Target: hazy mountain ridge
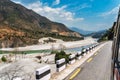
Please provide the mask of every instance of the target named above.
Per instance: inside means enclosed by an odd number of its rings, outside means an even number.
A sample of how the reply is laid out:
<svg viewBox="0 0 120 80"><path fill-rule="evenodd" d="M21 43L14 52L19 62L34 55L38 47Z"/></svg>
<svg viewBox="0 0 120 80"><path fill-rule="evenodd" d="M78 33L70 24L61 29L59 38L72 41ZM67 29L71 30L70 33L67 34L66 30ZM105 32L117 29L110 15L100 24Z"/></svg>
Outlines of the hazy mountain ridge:
<svg viewBox="0 0 120 80"><path fill-rule="evenodd" d="M75 27L71 27L70 29L79 33L83 35L87 35L93 33L95 31L89 31L80 29Z"/></svg>
<svg viewBox="0 0 120 80"><path fill-rule="evenodd" d="M43 37L47 37L49 36L62 39L66 41L69 40L78 40L82 38L82 36L80 34L69 29L63 24L61 23L53 22L48 19L47 18L40 15L39 15L33 11L26 8L21 5L13 3L12 1L8 0L0 0L0 34L0 47L8 47L23 46L27 45L36 44L38 43L38 39Z"/></svg>
<svg viewBox="0 0 120 80"><path fill-rule="evenodd" d="M103 36L107 31L108 30L99 30L101 31L94 32L90 34L86 35L87 36L92 36L94 38L99 38Z"/></svg>
<svg viewBox="0 0 120 80"><path fill-rule="evenodd" d="M102 30L94 32L96 31L88 31L80 29L75 27L71 27L70 29L74 31L79 32L81 34L85 36L92 36L94 38L99 38L103 36L107 31L108 30Z"/></svg>

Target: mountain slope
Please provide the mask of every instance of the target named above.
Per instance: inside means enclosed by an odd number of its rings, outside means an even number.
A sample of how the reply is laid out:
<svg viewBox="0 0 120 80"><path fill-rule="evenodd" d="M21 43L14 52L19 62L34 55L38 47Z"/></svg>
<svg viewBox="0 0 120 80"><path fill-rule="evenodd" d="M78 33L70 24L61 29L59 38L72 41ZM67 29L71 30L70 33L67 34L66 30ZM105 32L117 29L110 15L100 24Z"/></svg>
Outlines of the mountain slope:
<svg viewBox="0 0 120 80"><path fill-rule="evenodd" d="M77 27L71 27L70 29L79 33L83 35L85 35L93 33L95 31L88 31L76 28Z"/></svg>
<svg viewBox="0 0 120 80"><path fill-rule="evenodd" d="M114 22L112 27L107 30L105 34L100 37L98 41L100 42L103 41L109 40L113 40L114 34L114 30L115 32L114 28L116 27L115 24L116 26L116 22Z"/></svg>
<svg viewBox="0 0 120 80"><path fill-rule="evenodd" d="M82 38L82 36L80 34L69 29L63 24L61 23L53 22L48 19L47 18L40 15L39 15L33 11L26 8L21 5L13 3L12 1L8 0L0 0L0 47L10 47L23 46L27 45L36 44L38 43L38 39L40 38L49 36L54 37L60 38L64 40L78 40Z"/></svg>

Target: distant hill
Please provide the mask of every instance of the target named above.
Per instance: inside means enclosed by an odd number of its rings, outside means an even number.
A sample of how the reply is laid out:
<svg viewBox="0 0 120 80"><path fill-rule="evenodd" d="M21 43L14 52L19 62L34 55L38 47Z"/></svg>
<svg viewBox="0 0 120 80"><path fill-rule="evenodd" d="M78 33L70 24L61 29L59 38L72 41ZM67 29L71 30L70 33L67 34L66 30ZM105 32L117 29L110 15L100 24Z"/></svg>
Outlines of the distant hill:
<svg viewBox="0 0 120 80"><path fill-rule="evenodd" d="M75 27L71 27L70 29L79 33L83 35L87 35L93 33L95 31L89 31L80 29Z"/></svg>
<svg viewBox="0 0 120 80"><path fill-rule="evenodd" d="M86 35L87 36L92 36L94 38L99 38L103 36L106 32L108 30L101 30L97 32L96 32Z"/></svg>
<svg viewBox="0 0 120 80"><path fill-rule="evenodd" d="M98 41L100 42L103 41L109 40L113 40L114 32L114 28L116 24L116 22L114 22L112 27L107 30L105 34L100 37Z"/></svg>
<svg viewBox="0 0 120 80"><path fill-rule="evenodd" d="M9 0L0 0L0 47L9 47L24 46L29 45L36 44L38 43L38 39L44 37L52 37L62 39L65 41L70 41L83 39L83 37L78 33L67 28L64 24L51 21L45 17L38 14L33 11L26 8L19 4L17 4Z"/></svg>

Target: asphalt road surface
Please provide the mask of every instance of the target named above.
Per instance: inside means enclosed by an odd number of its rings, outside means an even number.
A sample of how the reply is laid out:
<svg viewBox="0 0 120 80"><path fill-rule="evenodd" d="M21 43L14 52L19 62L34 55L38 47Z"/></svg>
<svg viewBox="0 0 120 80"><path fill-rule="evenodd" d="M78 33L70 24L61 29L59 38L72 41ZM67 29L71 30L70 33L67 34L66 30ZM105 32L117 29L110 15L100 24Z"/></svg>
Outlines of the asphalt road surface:
<svg viewBox="0 0 120 80"><path fill-rule="evenodd" d="M81 70L79 73L73 80L110 80L110 75L111 71L110 73L111 67L111 57L112 53L111 52L112 42L109 42L104 46L97 52L84 63L84 64L80 66Z"/></svg>

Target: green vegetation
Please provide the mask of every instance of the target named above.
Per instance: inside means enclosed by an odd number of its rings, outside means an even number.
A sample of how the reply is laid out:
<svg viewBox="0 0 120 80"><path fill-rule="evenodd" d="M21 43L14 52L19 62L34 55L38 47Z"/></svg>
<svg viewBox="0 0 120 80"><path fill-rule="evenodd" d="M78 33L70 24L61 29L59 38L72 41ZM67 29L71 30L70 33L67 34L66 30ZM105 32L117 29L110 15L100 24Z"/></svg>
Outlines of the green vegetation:
<svg viewBox="0 0 120 80"><path fill-rule="evenodd" d="M1 52L0 50L0 54L3 54L2 50Z"/></svg>
<svg viewBox="0 0 120 80"><path fill-rule="evenodd" d="M5 56L2 56L1 60L4 62L7 62L7 60Z"/></svg>
<svg viewBox="0 0 120 80"><path fill-rule="evenodd" d="M113 38L114 32L113 27L108 30L107 31L98 41L99 42L103 41L112 40Z"/></svg>
<svg viewBox="0 0 120 80"><path fill-rule="evenodd" d="M85 35L86 36L92 36L94 38L99 38L105 34L107 30L100 30L102 31L95 32Z"/></svg>
<svg viewBox="0 0 120 80"><path fill-rule="evenodd" d="M55 59L55 64L56 62L56 61L60 59L65 58L67 64L69 61L69 55L71 54L67 54L63 51L59 51L61 52L56 52Z"/></svg>
<svg viewBox="0 0 120 80"><path fill-rule="evenodd" d="M51 54L55 54L59 52L57 50L53 50L52 49Z"/></svg>
<svg viewBox="0 0 120 80"><path fill-rule="evenodd" d="M37 53L50 52L50 50L31 50L29 51L23 51L23 52L28 54Z"/></svg>
<svg viewBox="0 0 120 80"><path fill-rule="evenodd" d="M28 54L41 53L46 52L50 52L50 50L31 50L27 51L17 51L17 54L24 54L22 53ZM0 54L4 54L4 53L6 54L9 53L7 54L12 53L16 53L16 51L0 51Z"/></svg>

